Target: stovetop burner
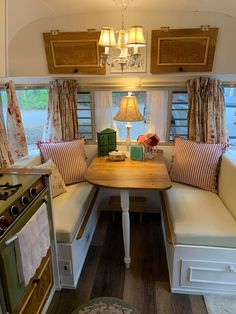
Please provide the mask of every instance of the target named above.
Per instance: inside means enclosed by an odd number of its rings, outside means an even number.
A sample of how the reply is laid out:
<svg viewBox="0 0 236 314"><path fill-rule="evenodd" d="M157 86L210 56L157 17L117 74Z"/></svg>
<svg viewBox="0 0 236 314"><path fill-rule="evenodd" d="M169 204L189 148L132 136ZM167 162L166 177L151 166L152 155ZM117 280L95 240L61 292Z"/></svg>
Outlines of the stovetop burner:
<svg viewBox="0 0 236 314"><path fill-rule="evenodd" d="M45 187L44 179L41 174L16 174L5 174L2 176L0 176L0 240L11 226L20 218L22 214L30 208L31 203L33 203L35 198L38 196Z"/></svg>
<svg viewBox="0 0 236 314"><path fill-rule="evenodd" d="M0 200L7 200L7 199L18 191L19 187L22 187L22 184L15 184L13 185L7 182L7 183L0 185Z"/></svg>

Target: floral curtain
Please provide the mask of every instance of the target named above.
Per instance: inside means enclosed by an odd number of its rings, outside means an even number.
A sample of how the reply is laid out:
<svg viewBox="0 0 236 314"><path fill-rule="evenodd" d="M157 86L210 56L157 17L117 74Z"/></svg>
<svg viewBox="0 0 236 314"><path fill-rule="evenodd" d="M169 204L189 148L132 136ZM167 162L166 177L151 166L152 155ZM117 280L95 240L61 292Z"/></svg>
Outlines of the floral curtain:
<svg viewBox="0 0 236 314"><path fill-rule="evenodd" d="M197 142L214 143L226 143L227 141L226 133L225 128L225 107L224 94L223 89L219 80L210 78L204 78L200 77L198 78L192 79L187 82L187 87L190 107L188 117L188 135L189 139Z"/></svg>
<svg viewBox="0 0 236 314"><path fill-rule="evenodd" d="M147 91L146 96L146 133L157 133L161 141L166 141L167 129L168 104L168 91L166 90L155 90L153 91Z"/></svg>
<svg viewBox="0 0 236 314"><path fill-rule="evenodd" d="M54 141L63 140L70 140L78 138L78 127L77 112L76 89L76 80L56 80L49 83L49 92L48 109L47 120L45 124L43 135L43 140L50 140Z"/></svg>
<svg viewBox="0 0 236 314"><path fill-rule="evenodd" d="M77 104L77 84L75 80L66 80L62 81L58 81L59 85L60 109L61 115L62 135L62 139L65 140L72 140L78 138L78 127Z"/></svg>
<svg viewBox="0 0 236 314"><path fill-rule="evenodd" d="M8 142L13 155L13 159L23 157L28 155L28 149L27 144L24 127L23 126L21 114L15 90L15 87L12 81L7 82L5 85L8 101L7 114L7 118L6 125Z"/></svg>
<svg viewBox="0 0 236 314"><path fill-rule="evenodd" d="M60 106L59 93L59 89L58 82L56 81L53 81L49 82L48 106L47 119L44 128L42 140L61 140L62 138L62 130L61 121Z"/></svg>
<svg viewBox="0 0 236 314"><path fill-rule="evenodd" d="M3 112L2 107L2 99L0 94L0 140L0 167L6 167L14 163L10 149L8 144L6 132L4 124Z"/></svg>

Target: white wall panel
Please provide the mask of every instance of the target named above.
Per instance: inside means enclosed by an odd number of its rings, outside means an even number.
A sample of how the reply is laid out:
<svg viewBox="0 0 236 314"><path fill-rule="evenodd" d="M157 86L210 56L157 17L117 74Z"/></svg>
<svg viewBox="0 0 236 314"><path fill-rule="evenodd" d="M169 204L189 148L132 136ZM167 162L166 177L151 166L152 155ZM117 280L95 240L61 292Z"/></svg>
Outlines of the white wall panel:
<svg viewBox="0 0 236 314"><path fill-rule="evenodd" d="M171 74L151 75L149 70L150 66L149 58L150 54L151 30L160 28L160 26L167 25L173 28L195 28L208 24L219 29L214 62L212 73L204 73L210 75L223 75L233 74L236 78L236 64L235 60L236 42L236 38L233 31L236 30L236 19L227 15L218 13L202 12L183 12L171 11L167 12L141 11L132 11L127 10L125 18L125 26L129 27L133 25L142 25L145 29L147 36L147 73L141 73L125 74L126 77L155 80L168 81L172 76L186 77L199 75L202 73L179 73ZM94 28L99 29L103 26L113 26L118 29L121 25L121 18L119 10L114 10L108 14L107 12L96 14L78 14L66 16L46 18L40 19L29 24L18 31L9 43L9 76L15 77L20 76L48 76L48 72L43 40L42 33L50 31L50 29L58 29L63 32L68 31L85 31L89 28ZM98 80L104 80L103 76ZM117 77L116 73L111 76Z"/></svg>

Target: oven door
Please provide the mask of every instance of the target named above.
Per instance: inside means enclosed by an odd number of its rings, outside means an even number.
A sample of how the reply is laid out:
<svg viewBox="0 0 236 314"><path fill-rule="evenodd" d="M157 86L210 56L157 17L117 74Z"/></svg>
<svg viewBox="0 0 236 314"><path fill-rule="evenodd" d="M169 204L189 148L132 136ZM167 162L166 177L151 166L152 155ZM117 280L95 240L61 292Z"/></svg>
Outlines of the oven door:
<svg viewBox="0 0 236 314"><path fill-rule="evenodd" d="M22 216L18 218L13 226L1 240L0 243L0 273L2 284L4 297L7 310L9 313L13 313L16 306L22 297L26 288L24 282L19 282L18 277L16 261L15 252L14 241L6 245L6 241L10 239L18 232L19 232L44 202L47 202L46 193L42 192L38 198L32 203L29 206L25 211Z"/></svg>

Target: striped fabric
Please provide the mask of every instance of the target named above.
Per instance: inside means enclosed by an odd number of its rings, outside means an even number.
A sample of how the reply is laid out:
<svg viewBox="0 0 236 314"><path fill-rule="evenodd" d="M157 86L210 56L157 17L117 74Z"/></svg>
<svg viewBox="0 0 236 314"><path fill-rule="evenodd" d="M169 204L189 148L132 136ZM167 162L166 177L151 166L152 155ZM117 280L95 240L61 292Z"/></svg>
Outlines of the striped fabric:
<svg viewBox="0 0 236 314"><path fill-rule="evenodd" d="M46 143L41 143L38 145L42 156L45 161L52 159L61 174L65 184L70 184L78 182L84 181L84 175L87 168L85 158L86 154L85 156L84 140L79 139L79 140L70 141L66 142Z"/></svg>
<svg viewBox="0 0 236 314"><path fill-rule="evenodd" d="M225 149L225 144L212 144L198 143L178 137L176 137L175 140L174 155L172 164L170 174L172 181L174 181L198 187L202 189L217 193L217 178L222 154Z"/></svg>

